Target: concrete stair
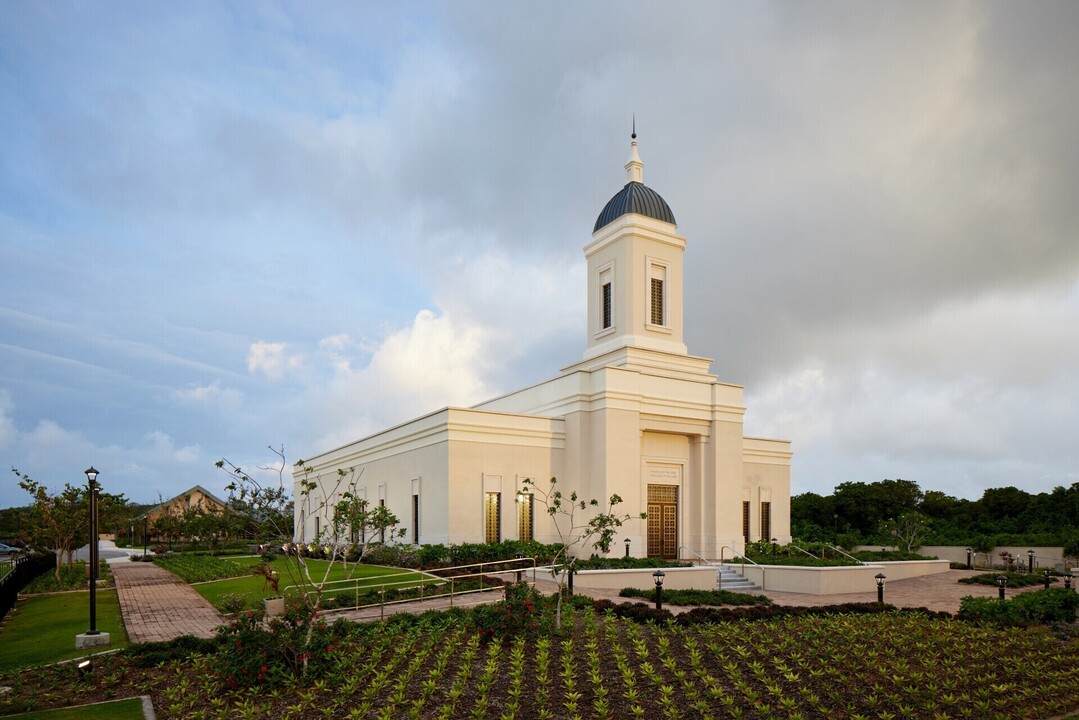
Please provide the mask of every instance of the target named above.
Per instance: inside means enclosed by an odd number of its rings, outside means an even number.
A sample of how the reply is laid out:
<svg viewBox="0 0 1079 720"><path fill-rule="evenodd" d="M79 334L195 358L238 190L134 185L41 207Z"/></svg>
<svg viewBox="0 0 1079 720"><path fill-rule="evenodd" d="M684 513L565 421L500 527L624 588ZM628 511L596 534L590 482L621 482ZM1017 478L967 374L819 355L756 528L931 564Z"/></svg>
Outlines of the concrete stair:
<svg viewBox="0 0 1079 720"><path fill-rule="evenodd" d="M727 565L716 565L717 571L716 581L718 589L726 590L736 592L760 590L760 586L752 582L739 573L733 566Z"/></svg>

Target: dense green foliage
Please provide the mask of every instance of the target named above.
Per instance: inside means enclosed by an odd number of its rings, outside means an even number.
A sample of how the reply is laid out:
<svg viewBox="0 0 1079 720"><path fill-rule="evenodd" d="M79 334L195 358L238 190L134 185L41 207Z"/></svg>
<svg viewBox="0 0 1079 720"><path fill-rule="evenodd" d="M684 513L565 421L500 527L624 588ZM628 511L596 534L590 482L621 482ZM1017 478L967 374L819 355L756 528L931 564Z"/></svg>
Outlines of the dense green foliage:
<svg viewBox="0 0 1079 720"><path fill-rule="evenodd" d="M596 557L594 558L577 560L574 564L575 569L579 571L588 570L634 569L669 568L692 567L694 563L676 561L659 558Z"/></svg>
<svg viewBox="0 0 1079 720"><path fill-rule="evenodd" d="M1038 573L997 572L990 572L968 577L960 578L958 582L964 584L974 584L992 586L998 586L997 578L1002 575L1007 578L1006 587L1027 587L1044 584L1044 576ZM1056 577L1050 576L1050 583L1059 582Z"/></svg>
<svg viewBox="0 0 1079 720"><path fill-rule="evenodd" d="M1070 622L1074 620L1079 606L1079 593L1062 588L1051 588L1042 590L1021 593L1003 601L993 598L967 596L961 599L959 617L966 619L982 619L1011 622Z"/></svg>
<svg viewBox="0 0 1079 720"><path fill-rule="evenodd" d="M175 574L188 583L193 583L235 577L251 573L248 568L231 561L211 556L185 555L174 555L154 558L154 563Z"/></svg>
<svg viewBox="0 0 1079 720"><path fill-rule="evenodd" d="M936 490L922 491L915 482L896 479L872 483L848 482L838 485L832 495L824 496L814 493L804 493L791 498L792 535L805 540L837 542L847 547L862 543L896 545L896 539L885 532L881 525L910 513L917 513L928 519L929 529L919 544L968 545L985 552L996 545L1064 545L1072 556L1079 556L1079 482L1067 488L1057 487L1050 492L1031 494L1014 487L990 488L977 500L959 499Z"/></svg>
<svg viewBox="0 0 1079 720"><path fill-rule="evenodd" d="M668 604L682 606L762 605L772 605L772 600L766 596L721 590L699 590L665 589L663 593L663 601ZM643 590L635 588L624 588L619 593L620 597L631 597L644 598L650 601L655 602L655 589Z"/></svg>
<svg viewBox="0 0 1079 720"><path fill-rule="evenodd" d="M22 594L30 594L55 592L84 589L88 587L87 563L83 561L75 561L70 566L64 565L58 566L59 581L54 573L47 573L39 576L33 580L22 590ZM104 580L106 585L111 584L111 574L106 563L103 559L99 564L99 580Z"/></svg>

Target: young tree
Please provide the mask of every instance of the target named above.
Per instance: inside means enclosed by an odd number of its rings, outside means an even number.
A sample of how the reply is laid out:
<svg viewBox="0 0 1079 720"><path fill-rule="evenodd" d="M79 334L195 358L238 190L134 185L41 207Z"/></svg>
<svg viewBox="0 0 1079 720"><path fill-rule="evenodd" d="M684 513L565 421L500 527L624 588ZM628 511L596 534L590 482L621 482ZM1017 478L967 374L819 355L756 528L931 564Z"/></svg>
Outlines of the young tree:
<svg viewBox="0 0 1079 720"><path fill-rule="evenodd" d="M563 572L557 574L559 589L556 605L556 629L561 630L561 610L565 584L572 569L570 565L578 550L582 549L591 542L592 549L599 550L605 554L609 552L616 530L633 517L628 514L617 515L613 509L623 501L616 493L611 495L605 510L594 515L585 522L576 514L586 512L589 507L600 508L600 502L594 498L588 501L581 500L574 490L566 497L556 486L558 480L552 476L549 489L541 489L533 479L527 478L522 483L530 489L536 502L543 506L551 518L561 546L552 561L552 567L557 568L561 561ZM647 514L642 512L639 519L647 519Z"/></svg>
<svg viewBox="0 0 1079 720"><path fill-rule="evenodd" d="M921 546L923 540L929 532L931 525L929 518L915 511L901 514L898 519L892 519L885 521L882 525L883 534L893 538L909 552L912 552Z"/></svg>
<svg viewBox="0 0 1079 720"><path fill-rule="evenodd" d="M215 465L229 474L232 480L228 486L230 507L244 515L248 527L253 529L259 540L286 548L284 567L304 609L307 625L304 643L310 643L322 601L324 587L336 562L346 563L350 549L360 560L367 555L372 539L385 533L391 539L404 536L405 529L397 530L398 519L384 507L370 509L365 501L356 497L356 474L353 469L339 469L329 478L318 476L300 460L294 464L303 471L295 501L289 497L285 481L286 460L283 447L270 449L278 458L274 465L258 466L259 473L250 474L227 459L220 459ZM307 544L329 547L328 560L319 577L315 566L298 547ZM327 525L314 537L306 538L307 519L315 515L328 519ZM345 539L351 537L354 531L359 534L359 541L350 545ZM261 482L256 475L273 477L270 482ZM293 516L293 502L298 503L298 512ZM295 518L300 527L293 529Z"/></svg>
<svg viewBox="0 0 1079 720"><path fill-rule="evenodd" d="M33 496L33 502L28 515L29 525L26 529L33 547L56 551L57 565L55 570L56 580L60 582L60 566L64 559L69 567L73 565L73 552L89 539L89 490L67 484L59 494L50 494L47 487L15 468L10 469L19 479L18 485ZM109 522L123 514L128 503L122 494L114 495L98 491L98 516Z"/></svg>

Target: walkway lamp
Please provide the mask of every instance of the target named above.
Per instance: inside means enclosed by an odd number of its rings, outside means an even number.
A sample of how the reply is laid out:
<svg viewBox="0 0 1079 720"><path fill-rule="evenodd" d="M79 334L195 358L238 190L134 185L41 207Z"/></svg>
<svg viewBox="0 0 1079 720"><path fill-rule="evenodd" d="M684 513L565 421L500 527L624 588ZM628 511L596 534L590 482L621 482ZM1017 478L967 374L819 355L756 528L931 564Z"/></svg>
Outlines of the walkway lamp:
<svg viewBox="0 0 1079 720"><path fill-rule="evenodd" d="M516 581L518 584L522 582L522 577L523 569L518 568L516 575ZM524 552L516 552L515 555L516 558L519 562L524 556Z"/></svg>
<svg viewBox="0 0 1079 720"><path fill-rule="evenodd" d="M1064 587L1066 590L1070 590L1072 586L1071 583L1071 576L1070 574L1065 576L1065 583Z"/></svg>
<svg viewBox="0 0 1079 720"><path fill-rule="evenodd" d="M631 541L628 537L624 539L625 549L625 558L629 559L630 555L630 547Z"/></svg>
<svg viewBox="0 0 1079 720"><path fill-rule="evenodd" d="M1005 598L1005 589L1007 582L1007 576L1003 575L998 575L996 579L998 584L999 592L999 599L1003 601Z"/></svg>
<svg viewBox="0 0 1079 720"><path fill-rule="evenodd" d="M772 554L773 556L777 554L777 538L773 537L772 539L771 537L772 550Z"/></svg>
<svg viewBox="0 0 1079 720"><path fill-rule="evenodd" d="M1031 549L1027 551L1028 559L1028 572L1032 573L1034 566L1035 550Z"/></svg>
<svg viewBox="0 0 1079 720"><path fill-rule="evenodd" d="M96 585L98 570L98 545L97 520L97 479L99 472L92 466L84 472L88 480L89 492L89 520L90 530L89 553L90 625L87 635L96 635L100 633L96 627Z"/></svg>
<svg viewBox="0 0 1079 720"><path fill-rule="evenodd" d="M877 602L883 604L884 600L884 587L886 576L882 573L878 573L875 577L877 585Z"/></svg>
<svg viewBox="0 0 1079 720"><path fill-rule="evenodd" d="M103 633L98 630L96 624L96 588L98 576L99 551L98 542L97 511L97 479L99 472L92 466L84 472L88 482L89 520L90 539L89 544L89 562L88 575L89 579L90 621L90 627L87 632L76 636L76 649L80 650L101 645L108 645L110 641L109 633Z"/></svg>
<svg viewBox="0 0 1079 720"><path fill-rule="evenodd" d="M148 514L144 518L144 527L143 536L144 546L143 559L145 560L147 555L148 539Z"/></svg>
<svg viewBox="0 0 1079 720"><path fill-rule="evenodd" d="M969 570L973 569L972 560L973 549L970 547L966 547L967 561L967 569Z"/></svg>
<svg viewBox="0 0 1079 720"><path fill-rule="evenodd" d="M656 570L653 574L655 586L655 603L657 611L662 609L662 590L665 573L661 570Z"/></svg>
<svg viewBox="0 0 1079 720"><path fill-rule="evenodd" d="M1049 590L1050 586L1050 569L1046 568L1044 571L1044 588Z"/></svg>
<svg viewBox="0 0 1079 720"><path fill-rule="evenodd" d="M576 558L572 558L569 562L565 570L568 574L568 592L569 596L573 596L574 592L574 585L575 563Z"/></svg>

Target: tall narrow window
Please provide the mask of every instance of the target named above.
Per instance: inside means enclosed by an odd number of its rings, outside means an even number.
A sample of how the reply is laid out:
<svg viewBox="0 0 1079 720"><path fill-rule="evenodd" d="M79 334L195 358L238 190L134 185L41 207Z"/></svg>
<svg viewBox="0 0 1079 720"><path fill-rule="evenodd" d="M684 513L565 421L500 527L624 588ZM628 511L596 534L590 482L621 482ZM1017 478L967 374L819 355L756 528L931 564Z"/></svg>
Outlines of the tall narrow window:
<svg viewBox="0 0 1079 720"><path fill-rule="evenodd" d="M320 516L316 515L314 519L315 519L315 526L314 541L315 543L319 542L320 530Z"/></svg>
<svg viewBox="0 0 1079 720"><path fill-rule="evenodd" d="M612 284L608 282L602 285L602 329L606 329L612 327Z"/></svg>
<svg viewBox="0 0 1079 720"><path fill-rule="evenodd" d="M664 325L664 314L663 291L664 282L662 279L653 277L651 281L650 314L650 322L654 325Z"/></svg>
<svg viewBox="0 0 1079 720"><path fill-rule="evenodd" d="M412 538L413 544L419 544L420 531L419 528L420 517L419 508L419 495L415 493L412 497Z"/></svg>
<svg viewBox="0 0 1079 720"><path fill-rule="evenodd" d="M771 537L770 508L770 502L761 501L761 541L768 541Z"/></svg>
<svg viewBox="0 0 1079 720"><path fill-rule="evenodd" d="M490 543L496 543L501 542L501 536L500 532L501 522L501 493L495 492L487 492L485 495L485 542Z"/></svg>
<svg viewBox="0 0 1079 720"><path fill-rule="evenodd" d="M380 531L380 542L385 544L385 526L383 525ZM379 500L379 509L386 508L385 499L381 498Z"/></svg>
<svg viewBox="0 0 1079 720"><path fill-rule="evenodd" d="M742 532L744 540L747 544L750 540L750 501L743 501L742 506Z"/></svg>
<svg viewBox="0 0 1079 720"><path fill-rule="evenodd" d="M528 493L522 493L517 496L519 533L518 536L520 541L532 541L534 537L534 498L532 494Z"/></svg>

